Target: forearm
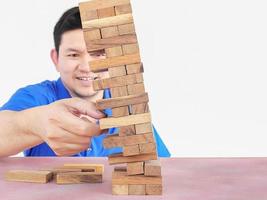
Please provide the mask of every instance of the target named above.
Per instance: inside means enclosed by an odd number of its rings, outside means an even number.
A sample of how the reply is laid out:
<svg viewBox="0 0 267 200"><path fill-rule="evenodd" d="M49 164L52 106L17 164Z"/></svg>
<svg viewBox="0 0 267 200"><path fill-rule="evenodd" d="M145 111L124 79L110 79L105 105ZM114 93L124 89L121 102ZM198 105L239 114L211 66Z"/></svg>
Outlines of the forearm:
<svg viewBox="0 0 267 200"><path fill-rule="evenodd" d="M31 131L29 131L31 126L30 124L34 116L31 116L35 113L28 110L24 111L17 112L13 111L1 111L0 114L0 157L14 155L26 149L37 145L43 142L42 139Z"/></svg>

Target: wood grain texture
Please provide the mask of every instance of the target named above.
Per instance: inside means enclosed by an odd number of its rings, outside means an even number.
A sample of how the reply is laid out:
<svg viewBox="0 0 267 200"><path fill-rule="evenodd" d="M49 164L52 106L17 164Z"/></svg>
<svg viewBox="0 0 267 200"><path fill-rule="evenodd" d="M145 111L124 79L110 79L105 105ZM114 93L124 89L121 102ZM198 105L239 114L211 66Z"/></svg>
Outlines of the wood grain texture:
<svg viewBox="0 0 267 200"><path fill-rule="evenodd" d="M137 175L144 174L144 162L135 162L131 163L127 163L127 173L128 177L130 175Z"/></svg>
<svg viewBox="0 0 267 200"><path fill-rule="evenodd" d="M146 188L145 186L147 185L139 184L131 184L133 185L129 185L128 194L131 195L145 195L146 193Z"/></svg>
<svg viewBox="0 0 267 200"><path fill-rule="evenodd" d="M155 153L157 152L156 144L153 142L145 144L139 144L139 150L140 154L144 154L156 152Z"/></svg>
<svg viewBox="0 0 267 200"><path fill-rule="evenodd" d="M144 123L142 124L136 124L135 126L136 134L142 134L150 132L152 132L152 124L150 123Z"/></svg>
<svg viewBox="0 0 267 200"><path fill-rule="evenodd" d="M94 29L96 30L86 31L83 32L85 40L96 40L101 39L101 36L100 29Z"/></svg>
<svg viewBox="0 0 267 200"><path fill-rule="evenodd" d="M145 88L144 83L137 83L139 84L127 85L127 91L129 95L139 94L141 93L145 93Z"/></svg>
<svg viewBox="0 0 267 200"><path fill-rule="evenodd" d="M126 74L126 69L124 65L123 66L113 67L108 69L109 75L110 78L115 77L121 76L125 76Z"/></svg>
<svg viewBox="0 0 267 200"><path fill-rule="evenodd" d="M127 55L111 58L104 59L100 60L97 60L89 62L89 66L90 66L92 72L97 72L104 71L111 67L113 67L130 64L139 63L140 63L140 59L141 59L139 54L130 54L132 55Z"/></svg>
<svg viewBox="0 0 267 200"><path fill-rule="evenodd" d="M139 149L139 145L137 144L138 145L123 146L123 156L128 156L139 155L140 153Z"/></svg>
<svg viewBox="0 0 267 200"><path fill-rule="evenodd" d="M143 175L129 176L127 176L127 172L113 172L112 175L112 185L127 185L125 184L132 185L147 185L145 184L161 185L162 183L162 177L147 177Z"/></svg>
<svg viewBox="0 0 267 200"><path fill-rule="evenodd" d="M109 108L113 108L130 105L133 104L145 103L149 101L148 94L146 93L141 93L143 94L131 95L121 97L106 99L101 99L96 101L96 108L99 110L103 110Z"/></svg>
<svg viewBox="0 0 267 200"><path fill-rule="evenodd" d="M123 53L125 55L134 54L139 53L139 47L137 43L133 44L130 44L122 45Z"/></svg>
<svg viewBox="0 0 267 200"><path fill-rule="evenodd" d="M111 27L102 28L101 30L101 34L103 39L105 38L109 38L118 36L119 34L118 27L116 26L113 26ZM98 30L97 28L96 30ZM103 43L103 40L102 41Z"/></svg>
<svg viewBox="0 0 267 200"><path fill-rule="evenodd" d="M162 195L163 189L162 184L147 184L146 187L146 195Z"/></svg>
<svg viewBox="0 0 267 200"><path fill-rule="evenodd" d="M124 15L120 15L104 18L87 21L83 21L82 24L82 26L84 30L89 30L103 28L112 26L116 26L126 24L133 23L133 18L132 14L122 14Z"/></svg>
<svg viewBox="0 0 267 200"><path fill-rule="evenodd" d="M136 64L126 65L126 68L127 74L133 74L142 73L144 72L143 65L142 63L138 63Z"/></svg>
<svg viewBox="0 0 267 200"><path fill-rule="evenodd" d="M136 114L147 113L149 112L149 108L148 103L143 103L139 104L135 104L130 106L130 113L134 115Z"/></svg>
<svg viewBox="0 0 267 200"><path fill-rule="evenodd" d="M108 37L106 38L98 39L94 40L90 40L90 38L85 38L86 45L87 47L87 51L90 52L101 50L108 48L114 47L119 45L136 43L137 42L137 38L136 35L132 34L133 35L127 35L110 37L108 36L115 35L116 35L116 32L103 32L103 30L105 31L106 29L102 29L102 35L105 34L104 37ZM116 31L114 28L113 31ZM125 63L121 64L124 65L124 64ZM107 30L110 31L112 30ZM95 30L97 30L96 28Z"/></svg>
<svg viewBox="0 0 267 200"><path fill-rule="evenodd" d="M151 153L153 154L140 154L140 155L124 157L122 154L117 154L111 155L108 159L110 165L117 164L125 163L138 162L149 160L157 160L157 154L155 153Z"/></svg>
<svg viewBox="0 0 267 200"><path fill-rule="evenodd" d="M154 160L152 161L147 161L145 162L144 171L144 175L147 176L161 176L161 165L159 160Z"/></svg>
<svg viewBox="0 0 267 200"><path fill-rule="evenodd" d="M124 86L120 87L110 88L111 96L113 98L119 97L126 96L128 95L127 86Z"/></svg>
<svg viewBox="0 0 267 200"><path fill-rule="evenodd" d="M102 183L102 173L90 172L71 172L67 173L58 173L56 177L56 183L59 184L71 184L88 183Z"/></svg>
<svg viewBox="0 0 267 200"><path fill-rule="evenodd" d="M150 113L143 113L145 114L132 115L124 117L116 118L104 118L99 120L100 128L101 129L107 129L109 128L118 127L132 125L136 124L147 123L151 122L151 118Z"/></svg>
<svg viewBox="0 0 267 200"><path fill-rule="evenodd" d="M118 27L119 35L123 35L134 34L136 33L134 24L132 23L128 24L120 25Z"/></svg>
<svg viewBox="0 0 267 200"><path fill-rule="evenodd" d="M63 165L65 166L63 167L70 169L75 169L90 170L90 169L97 173L104 173L104 165L102 164L97 164L81 163L67 163Z"/></svg>
<svg viewBox="0 0 267 200"><path fill-rule="evenodd" d="M143 82L143 75L141 74L132 74L130 75L122 76L118 77L114 77L105 79L95 80L93 82L93 87L95 91L107 89L107 88L120 87Z"/></svg>
<svg viewBox="0 0 267 200"><path fill-rule="evenodd" d="M91 0L93 1L81 2L80 1L79 6L81 10L86 12L91 10L95 10L99 9L106 8L114 6L124 5L126 4L130 4L130 0Z"/></svg>
<svg viewBox="0 0 267 200"><path fill-rule="evenodd" d="M123 54L121 46L117 46L115 47L107 48L105 49L106 57L109 58L118 56L122 56ZM110 69L114 69L115 68L110 68L108 69L110 72ZM110 76L113 77L115 76ZM125 71L126 73L126 70Z"/></svg>
<svg viewBox="0 0 267 200"><path fill-rule="evenodd" d="M87 21L91 20L98 19L98 16L96 8L95 10L87 10L83 7L79 7L81 19L83 21Z"/></svg>
<svg viewBox="0 0 267 200"><path fill-rule="evenodd" d="M119 136L126 136L135 135L135 126L133 125L128 125L130 126L126 126L120 127L118 132L119 134Z"/></svg>
<svg viewBox="0 0 267 200"><path fill-rule="evenodd" d="M128 185L112 185L112 194L115 195L128 195Z"/></svg>
<svg viewBox="0 0 267 200"><path fill-rule="evenodd" d="M103 18L115 16L115 7L114 6L110 7L97 9L98 18L101 19L99 18Z"/></svg>
<svg viewBox="0 0 267 200"><path fill-rule="evenodd" d="M132 9L131 4L123 4L125 5L121 5L115 6L115 11L116 15L118 15L132 13Z"/></svg>
<svg viewBox="0 0 267 200"><path fill-rule="evenodd" d="M118 117L129 116L129 110L128 106L124 106L120 107L117 107L112 109L112 117L116 117L114 118Z"/></svg>
<svg viewBox="0 0 267 200"><path fill-rule="evenodd" d="M33 170L9 170L5 175L5 179L8 181L22 182L37 183L45 183L49 182L52 178L53 177L53 173L52 171L48 171L40 170L41 171Z"/></svg>

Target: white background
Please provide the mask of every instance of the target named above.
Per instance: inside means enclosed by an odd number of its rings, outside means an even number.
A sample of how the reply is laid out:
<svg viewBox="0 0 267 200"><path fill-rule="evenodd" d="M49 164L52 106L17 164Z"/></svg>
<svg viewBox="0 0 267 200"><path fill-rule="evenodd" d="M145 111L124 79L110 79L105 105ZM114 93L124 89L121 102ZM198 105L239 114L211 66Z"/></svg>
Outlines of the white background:
<svg viewBox="0 0 267 200"><path fill-rule="evenodd" d="M135 22L145 70L145 84L150 97L150 106L154 123L173 156L194 156L267 156L267 70L266 66L267 44L267 28L266 24L267 16L267 6L266 1L252 0L226 0L222 1L206 0L188 0L184 1L168 0L161 1L149 0L132 0ZM53 46L52 33L54 24L63 12L67 9L78 4L78 0L54 0L38 1L34 0L20 1L2 1L0 16L1 21L0 44L1 65L0 82L0 104L5 103L15 90L23 86L40 82L46 79L54 80L58 77L49 57L50 50Z"/></svg>

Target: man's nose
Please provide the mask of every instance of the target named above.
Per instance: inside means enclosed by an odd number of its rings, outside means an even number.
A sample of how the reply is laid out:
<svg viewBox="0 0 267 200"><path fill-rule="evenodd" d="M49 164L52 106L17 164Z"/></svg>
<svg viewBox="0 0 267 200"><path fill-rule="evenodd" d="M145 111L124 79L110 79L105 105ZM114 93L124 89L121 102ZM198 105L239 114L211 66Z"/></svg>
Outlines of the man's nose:
<svg viewBox="0 0 267 200"><path fill-rule="evenodd" d="M89 55L84 55L81 60L80 65L80 69L86 71L91 71L90 68L89 63L90 59Z"/></svg>

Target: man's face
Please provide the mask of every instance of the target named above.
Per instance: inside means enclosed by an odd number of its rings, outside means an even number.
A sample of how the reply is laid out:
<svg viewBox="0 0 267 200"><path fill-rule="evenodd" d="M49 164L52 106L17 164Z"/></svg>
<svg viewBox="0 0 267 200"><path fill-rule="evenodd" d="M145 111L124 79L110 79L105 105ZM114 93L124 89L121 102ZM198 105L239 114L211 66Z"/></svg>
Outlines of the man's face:
<svg viewBox="0 0 267 200"><path fill-rule="evenodd" d="M103 78L107 76L107 73L100 73L96 74L90 71L89 61L106 58L104 54L100 52L96 52L91 54L88 53L84 39L83 32L81 29L75 30L65 32L62 36L61 42L58 55L53 49L51 53L52 59L59 73L64 84L67 88L73 98L74 97L89 98L98 94L94 90L92 86L92 82L96 77ZM53 54L56 54L56 58L53 58Z"/></svg>

